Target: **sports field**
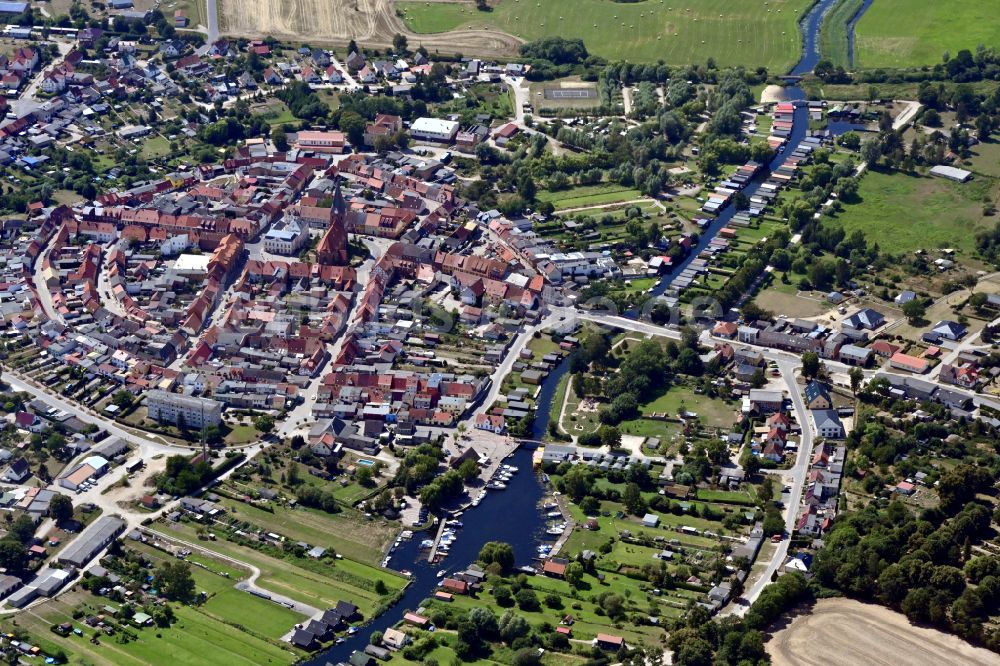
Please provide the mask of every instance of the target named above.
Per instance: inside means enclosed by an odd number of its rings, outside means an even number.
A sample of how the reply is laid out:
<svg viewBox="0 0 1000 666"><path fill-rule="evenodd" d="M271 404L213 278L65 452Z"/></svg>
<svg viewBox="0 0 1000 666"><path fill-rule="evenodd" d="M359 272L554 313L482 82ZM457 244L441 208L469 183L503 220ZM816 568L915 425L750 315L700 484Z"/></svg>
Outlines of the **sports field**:
<svg viewBox="0 0 1000 666"><path fill-rule="evenodd" d="M978 45L995 46L1000 43L1000 22L997 18L998 7L995 2L979 0L878 0L873 3L856 26L856 43L855 66L866 68L932 65L941 61L943 53L947 50L953 57L960 49L967 49L974 53Z"/></svg>
<svg viewBox="0 0 1000 666"><path fill-rule="evenodd" d="M978 177L967 183L961 184L938 178L869 171L861 178L859 192L860 202L846 205L843 210L830 224L842 224L848 234L860 228L870 242L878 242L883 249L895 253L905 253L920 249L954 248L972 254L976 233L994 226L995 218L983 216L984 197L996 202L999 194L997 180L984 176Z"/></svg>
<svg viewBox="0 0 1000 666"><path fill-rule="evenodd" d="M501 0L491 12L479 12L471 2L397 2L395 7L402 12L407 27L414 33L441 33L458 29L473 30L491 28L528 40L553 35L582 38L590 52L611 59L653 62L662 59L671 64L701 63L711 57L720 65L766 66L777 73L788 70L800 57L801 43L798 20L809 4L809 0L748 0L734 3L729 0L700 0L696 2L679 2L675 0L650 0L634 3L618 3L608 0Z"/></svg>

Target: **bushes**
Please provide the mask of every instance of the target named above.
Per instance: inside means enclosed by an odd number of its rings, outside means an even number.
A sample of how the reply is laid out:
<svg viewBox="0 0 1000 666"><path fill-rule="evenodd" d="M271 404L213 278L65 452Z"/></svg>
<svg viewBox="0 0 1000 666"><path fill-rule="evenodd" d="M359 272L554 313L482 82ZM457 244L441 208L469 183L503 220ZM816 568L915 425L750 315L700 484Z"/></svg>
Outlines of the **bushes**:
<svg viewBox="0 0 1000 666"><path fill-rule="evenodd" d="M520 48L521 55L528 58L546 60L555 65L576 64L582 63L590 55L581 39L566 39L556 36L552 36L523 44Z"/></svg>
<svg viewBox="0 0 1000 666"><path fill-rule="evenodd" d="M812 593L804 577L798 573L789 573L779 578L777 582L764 588L758 598L751 607L746 616L746 624L751 628L762 629L768 626L784 612L801 601L811 598Z"/></svg>

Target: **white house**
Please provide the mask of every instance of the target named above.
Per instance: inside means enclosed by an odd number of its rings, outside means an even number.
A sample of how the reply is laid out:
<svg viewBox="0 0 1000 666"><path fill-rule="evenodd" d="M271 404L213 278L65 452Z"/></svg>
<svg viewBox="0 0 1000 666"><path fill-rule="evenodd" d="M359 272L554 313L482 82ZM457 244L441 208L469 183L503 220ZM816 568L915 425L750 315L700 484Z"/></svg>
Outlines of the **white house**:
<svg viewBox="0 0 1000 666"><path fill-rule="evenodd" d="M844 428L836 411L831 409L824 409L820 410L812 410L813 416L819 436L828 439L843 439L845 435Z"/></svg>
<svg viewBox="0 0 1000 666"><path fill-rule="evenodd" d="M265 251L275 254L290 255L297 254L307 242L309 237L308 226L294 219L287 218L274 224L263 237Z"/></svg>
<svg viewBox="0 0 1000 666"><path fill-rule="evenodd" d="M433 118L422 117L414 120L410 128L410 135L417 139L429 141L444 142L449 143L454 140L459 128L459 122Z"/></svg>

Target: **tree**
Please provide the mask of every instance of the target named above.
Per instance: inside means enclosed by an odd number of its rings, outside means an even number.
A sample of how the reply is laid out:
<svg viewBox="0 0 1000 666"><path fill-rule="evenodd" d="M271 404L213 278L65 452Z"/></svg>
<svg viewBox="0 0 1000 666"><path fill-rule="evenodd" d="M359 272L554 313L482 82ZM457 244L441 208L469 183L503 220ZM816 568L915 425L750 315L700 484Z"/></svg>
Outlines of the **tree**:
<svg viewBox="0 0 1000 666"><path fill-rule="evenodd" d="M479 474L479 467L476 461L471 459L467 459L459 466L458 471L466 483L473 481Z"/></svg>
<svg viewBox="0 0 1000 666"><path fill-rule="evenodd" d="M529 588L523 588L515 594L515 600L519 609L530 612L539 610L541 607L535 591Z"/></svg>
<svg viewBox="0 0 1000 666"><path fill-rule="evenodd" d="M515 560L513 549L510 543L491 541L483 545L480 551L478 559L482 564L487 566L494 563L498 564L502 571L508 571L513 568Z"/></svg>
<svg viewBox="0 0 1000 666"><path fill-rule="evenodd" d="M528 647L527 648L523 648L515 652L511 660L511 666L538 666L542 663L539 654L539 649Z"/></svg>
<svg viewBox="0 0 1000 666"><path fill-rule="evenodd" d="M35 532L35 522L26 514L21 514L12 523L8 531L8 535L23 544L27 545L33 540Z"/></svg>
<svg viewBox="0 0 1000 666"><path fill-rule="evenodd" d="M602 425L598 430L602 446L606 446L612 449L620 447L621 443L621 434L617 427Z"/></svg>
<svg viewBox="0 0 1000 666"><path fill-rule="evenodd" d="M858 390L859 390L864 379L864 373L860 367L852 367L848 374L849 374L851 389L853 394L856 395Z"/></svg>
<svg viewBox="0 0 1000 666"><path fill-rule="evenodd" d="M514 604L513 594L508 586L504 585L498 585L493 588L492 592L497 605L501 607L508 607Z"/></svg>
<svg viewBox="0 0 1000 666"><path fill-rule="evenodd" d="M623 503L628 512L633 515L642 515L646 513L647 508L647 504L641 493L641 490L637 483L628 483L625 487L623 495Z"/></svg>
<svg viewBox="0 0 1000 666"><path fill-rule="evenodd" d="M219 426L212 424L204 427L201 432L201 435L210 446L218 446L223 442L224 436Z"/></svg>
<svg viewBox="0 0 1000 666"><path fill-rule="evenodd" d="M917 325L921 323L926 312L926 308L923 301L920 299L914 299L902 305L902 311L911 325Z"/></svg>
<svg viewBox="0 0 1000 666"><path fill-rule="evenodd" d="M25 566L28 559L27 551L23 543L9 536L0 540L0 565L9 571L21 571Z"/></svg>
<svg viewBox="0 0 1000 666"><path fill-rule="evenodd" d="M195 582L188 563L167 561L158 569L158 589L161 595L170 600L188 603L194 598L195 590Z"/></svg>
<svg viewBox="0 0 1000 666"><path fill-rule="evenodd" d="M399 33L396 33L393 38L393 51L398 54L405 54L408 49L408 42L406 36Z"/></svg>
<svg viewBox="0 0 1000 666"><path fill-rule="evenodd" d="M49 513L58 526L73 518L73 507L71 499L64 495L58 493L53 496L49 506Z"/></svg>
<svg viewBox="0 0 1000 666"><path fill-rule="evenodd" d="M363 117L353 110L348 110L341 113L339 121L339 129L345 133L353 146L362 146L364 143L364 132L367 123Z"/></svg>
<svg viewBox="0 0 1000 666"><path fill-rule="evenodd" d="M988 301L987 293L982 292L978 292L971 295L969 299L969 304L977 313L981 314Z"/></svg>
<svg viewBox="0 0 1000 666"><path fill-rule="evenodd" d="M129 391L123 389L115 392L112 401L119 409L124 409L132 405L134 397Z"/></svg>
<svg viewBox="0 0 1000 666"><path fill-rule="evenodd" d="M762 527L765 535L783 534L785 530L785 524L783 519L779 512L775 509L766 512Z"/></svg>
<svg viewBox="0 0 1000 666"><path fill-rule="evenodd" d="M574 561L567 564L564 574L565 579L574 587L579 587L584 575L584 568L582 564Z"/></svg>
<svg viewBox="0 0 1000 666"><path fill-rule="evenodd" d="M530 633L530 626L525 618L512 610L507 610L500 618L498 622L498 632L501 639L510 646L516 640Z"/></svg>
<svg viewBox="0 0 1000 666"><path fill-rule="evenodd" d="M770 476L765 476L757 495L766 503L773 499L774 494L773 481Z"/></svg>
<svg viewBox="0 0 1000 666"><path fill-rule="evenodd" d="M801 357L802 365L802 375L808 379L814 379L819 375L820 367L820 362L818 354L814 352L804 352Z"/></svg>
<svg viewBox="0 0 1000 666"><path fill-rule="evenodd" d="M370 467L364 466L360 466L357 470L355 476L359 484L366 487L373 485L373 475Z"/></svg>
<svg viewBox="0 0 1000 666"><path fill-rule="evenodd" d="M862 145L861 154L862 158L869 166L874 167L878 165L878 162L882 152L881 142L877 139L871 139Z"/></svg>
<svg viewBox="0 0 1000 666"><path fill-rule="evenodd" d="M273 417L268 414L261 414L254 418L253 423L255 428L263 434L269 434L274 430L275 424Z"/></svg>
<svg viewBox="0 0 1000 666"><path fill-rule="evenodd" d="M275 149L280 152L284 152L289 149L289 145L286 132L281 126L275 126L271 131L271 139L275 146Z"/></svg>
<svg viewBox="0 0 1000 666"><path fill-rule="evenodd" d="M381 645L384 635L382 631L374 631L370 636L369 641L371 645L376 646Z"/></svg>

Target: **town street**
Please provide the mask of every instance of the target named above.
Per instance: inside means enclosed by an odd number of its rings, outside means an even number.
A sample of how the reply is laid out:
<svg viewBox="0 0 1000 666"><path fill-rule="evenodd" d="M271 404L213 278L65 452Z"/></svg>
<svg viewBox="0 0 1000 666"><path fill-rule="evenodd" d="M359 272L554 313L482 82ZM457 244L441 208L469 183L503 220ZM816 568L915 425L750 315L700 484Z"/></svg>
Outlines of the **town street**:
<svg viewBox="0 0 1000 666"><path fill-rule="evenodd" d="M809 413L805 406L800 389L795 381L795 374L798 364L787 360L780 360L778 365L786 385L785 390L790 396L796 420L802 430L795 465L791 470L774 474L786 479L789 472L792 480L789 498L785 508L785 525L786 535L777 546L765 569L749 589L745 590L739 600L733 600L722 614L734 614L742 616L771 581L773 575L786 560L790 538L794 534L796 523L800 508L800 500L808 474L813 445L813 424Z"/></svg>
<svg viewBox="0 0 1000 666"><path fill-rule="evenodd" d="M61 315L59 315L54 306L51 293L48 286L44 272L42 267L54 248L54 244L49 243L44 249L40 256L36 259L32 276L39 302L47 318L58 323L65 323Z"/></svg>
<svg viewBox="0 0 1000 666"><path fill-rule="evenodd" d="M472 421L480 414L486 413L500 395L504 378L510 373L513 366L519 357L521 352L535 333L551 327L564 318L563 312L553 312L545 317L539 324L522 330L512 343L502 363L491 373L490 378L492 383L489 391L479 405L465 420Z"/></svg>

